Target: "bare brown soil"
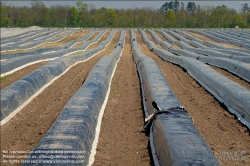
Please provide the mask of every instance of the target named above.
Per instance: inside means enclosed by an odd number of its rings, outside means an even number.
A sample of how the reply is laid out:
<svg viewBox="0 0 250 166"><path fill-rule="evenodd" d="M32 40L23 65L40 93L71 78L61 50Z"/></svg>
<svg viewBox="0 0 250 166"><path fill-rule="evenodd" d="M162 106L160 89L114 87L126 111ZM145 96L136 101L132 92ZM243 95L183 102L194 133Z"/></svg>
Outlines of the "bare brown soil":
<svg viewBox="0 0 250 166"><path fill-rule="evenodd" d="M216 43L221 43L219 42L218 42L210 38L200 34L188 31L184 31L187 33L200 39L206 41L210 41Z"/></svg>
<svg viewBox="0 0 250 166"><path fill-rule="evenodd" d="M233 74L228 71L214 66L209 66L211 67L219 73L234 81L235 82L236 82L242 86L250 90L250 83L249 83L246 81Z"/></svg>
<svg viewBox="0 0 250 166"><path fill-rule="evenodd" d="M21 52L30 51L32 49L28 50L23 50L19 49L17 50L3 51L1 51L1 53L6 54L18 53Z"/></svg>
<svg viewBox="0 0 250 166"><path fill-rule="evenodd" d="M107 38L110 33L110 31L106 31L97 43L94 43L90 45L87 49L87 50L92 49L98 47L101 42L107 39Z"/></svg>
<svg viewBox="0 0 250 166"><path fill-rule="evenodd" d="M109 47L106 47L105 51L110 52L114 49L116 45L119 40L119 39L121 32L120 30L116 32L115 33L112 40L111 39L111 43L109 43ZM108 55L107 53L106 55Z"/></svg>
<svg viewBox="0 0 250 166"><path fill-rule="evenodd" d="M105 51L112 51L114 49L117 42L119 38L120 32L121 31L117 32L116 32L113 37L113 40L112 38L110 45L109 43L109 47L107 47ZM86 49L88 50L98 47L101 42L107 39L107 38L109 34L109 32L106 32L97 43L92 44ZM70 56L82 53L83 52L85 51L79 51L77 52L76 52L72 54L70 54Z"/></svg>
<svg viewBox="0 0 250 166"><path fill-rule="evenodd" d="M112 81L110 94L109 99L104 112L99 140L95 160L94 166L113 165L125 166L130 165L143 166L150 165L150 160L148 152L148 138L143 132L143 127L144 121L142 107L141 103L140 86L139 80L136 69L135 63L133 62L131 50L130 40L130 36L129 31L127 31L125 44L122 56L119 62L114 76Z"/></svg>
<svg viewBox="0 0 250 166"><path fill-rule="evenodd" d="M250 143L249 130L238 121L235 116L230 114L225 107L220 104L216 99L201 86L186 72L181 68L177 66L165 61L150 51L143 41L140 35L137 33L137 40L139 44L141 49L146 55L151 57L155 60L174 93L182 104L188 111L189 115L194 118L194 123L199 132L203 138L207 143L219 161L221 165L226 166L234 166L236 165L245 166L249 165L250 161L250 153L249 155ZM247 151L246 157L239 156L241 160L236 161L231 159L223 158L223 152L230 153L236 153L238 154Z"/></svg>
<svg viewBox="0 0 250 166"><path fill-rule="evenodd" d="M33 42L29 42L21 45L19 46L24 46L29 44Z"/></svg>
<svg viewBox="0 0 250 166"><path fill-rule="evenodd" d="M171 44L174 48L181 49L183 48L178 45L173 43L172 43L167 39L160 33L155 31L155 32L162 40L167 42ZM172 36L171 33L170 35ZM174 35L173 37L175 38ZM176 40L177 40L177 39L176 38Z"/></svg>
<svg viewBox="0 0 250 166"><path fill-rule="evenodd" d="M3 150L32 150L41 139L44 135L49 129L66 104L69 100L82 85L90 70L98 61L102 56L107 55L113 50L108 47L112 47L109 43L106 50L98 54L86 62L81 63L73 67L72 68L43 91L25 107L9 121L1 127L1 154ZM113 38L112 43L117 43L116 38ZM19 164L12 164L15 165L21 165Z"/></svg>
<svg viewBox="0 0 250 166"><path fill-rule="evenodd" d="M1 89L2 89L10 85L16 81L27 75L35 70L39 68L49 62L47 61L43 62L42 62L31 65L26 67L11 74L3 77L1 77L0 88Z"/></svg>
<svg viewBox="0 0 250 166"><path fill-rule="evenodd" d="M75 44L72 46L72 48L76 48L81 46L84 42L80 42Z"/></svg>
<svg viewBox="0 0 250 166"><path fill-rule="evenodd" d="M184 31L187 33L189 33L189 34L194 36L202 40L206 41L210 41L225 47L228 48L234 48L245 49L245 48L231 44L224 43L218 42L212 39L200 34L188 31Z"/></svg>
<svg viewBox="0 0 250 166"><path fill-rule="evenodd" d="M94 39L100 32L101 31L98 31L94 33L87 41Z"/></svg>
<svg viewBox="0 0 250 166"><path fill-rule="evenodd" d="M172 43L167 39L160 33L156 31L154 31L160 38L161 39L164 41L168 42L170 44Z"/></svg>
<svg viewBox="0 0 250 166"><path fill-rule="evenodd" d="M98 31L94 33L91 37L86 40L87 41L94 39L100 32L101 31ZM76 43L72 48L80 47L84 42L78 42L80 43Z"/></svg>
<svg viewBox="0 0 250 166"><path fill-rule="evenodd" d="M28 51L35 50L41 48L45 48L52 47L61 46L72 40L76 40L78 36L82 36L82 37L88 33L85 31L83 32L75 32L79 34L75 34L75 33L70 36L68 36L64 39L60 41L53 43L46 43L30 49L24 49L26 50L20 49L14 50L3 52L1 50L1 53L8 54L23 52ZM58 36L56 37L58 37L64 34L65 33L67 32L64 32ZM30 43L25 43L27 44L23 44L26 45Z"/></svg>
<svg viewBox="0 0 250 166"><path fill-rule="evenodd" d="M54 35L53 38L57 38L57 37L61 36L67 32L62 32L62 33Z"/></svg>
<svg viewBox="0 0 250 166"><path fill-rule="evenodd" d="M176 44L172 43L172 44L174 48L183 49L183 48Z"/></svg>
<svg viewBox="0 0 250 166"><path fill-rule="evenodd" d="M69 36L68 36L62 40L54 43L47 43L39 46L34 49L42 48L46 48L53 47L62 46L73 40L78 40L85 36L88 32L89 34L89 31L78 31L80 32L76 32Z"/></svg>

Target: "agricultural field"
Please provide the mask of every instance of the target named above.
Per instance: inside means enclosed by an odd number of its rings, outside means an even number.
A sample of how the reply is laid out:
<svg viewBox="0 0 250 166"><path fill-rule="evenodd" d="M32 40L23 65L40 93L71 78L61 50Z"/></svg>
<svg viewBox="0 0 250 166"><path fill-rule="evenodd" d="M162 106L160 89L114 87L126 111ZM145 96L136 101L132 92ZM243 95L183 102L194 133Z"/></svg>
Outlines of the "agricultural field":
<svg viewBox="0 0 250 166"><path fill-rule="evenodd" d="M1 37L1 165L85 165L136 165L140 166L155 165L219 165L232 166L236 165L245 166L250 165L250 138L249 134L250 122L250 30L214 29L134 29L112 28L52 28L48 29L35 27L25 30L12 29L10 34L7 27Z"/></svg>

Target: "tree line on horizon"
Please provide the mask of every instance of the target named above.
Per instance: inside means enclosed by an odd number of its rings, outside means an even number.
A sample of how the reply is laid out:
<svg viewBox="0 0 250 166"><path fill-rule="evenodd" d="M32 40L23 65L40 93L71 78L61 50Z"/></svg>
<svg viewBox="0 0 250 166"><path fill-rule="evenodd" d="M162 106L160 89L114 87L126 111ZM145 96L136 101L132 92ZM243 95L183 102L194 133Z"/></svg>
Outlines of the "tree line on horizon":
<svg viewBox="0 0 250 166"><path fill-rule="evenodd" d="M1 23L1 27L27 27L36 25L42 27L81 27L85 28L92 27L104 27L137 28L223 28L234 28L236 25L241 28L250 28L250 8L247 3L241 5L241 9L238 13L234 8L229 8L225 5L219 6L206 6L196 5L195 2L188 2L185 4L177 0L165 2L161 7L156 9L152 7L117 9L101 7L103 8L95 8L95 6L91 4L87 4L80 0L73 6L67 5L62 5L58 4L47 8L44 3L38 0L32 0L30 7L24 6L21 7L2 3L0 5Z"/></svg>

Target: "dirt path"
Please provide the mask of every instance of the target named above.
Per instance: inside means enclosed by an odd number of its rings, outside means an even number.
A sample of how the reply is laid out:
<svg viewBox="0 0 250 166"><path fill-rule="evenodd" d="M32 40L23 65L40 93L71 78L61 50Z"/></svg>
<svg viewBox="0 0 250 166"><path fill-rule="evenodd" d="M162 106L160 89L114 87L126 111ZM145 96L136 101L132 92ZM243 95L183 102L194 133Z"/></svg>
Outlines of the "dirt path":
<svg viewBox="0 0 250 166"><path fill-rule="evenodd" d="M73 67L67 72L48 87L33 100L8 122L1 127L1 150L32 150L44 135L49 129L68 101L82 85L84 81L92 67L96 64L101 57L110 53L112 49L108 48L110 47L114 48L109 43L106 50L98 54L94 57L86 62L81 63ZM115 43L119 40L114 37L112 42Z"/></svg>
<svg viewBox="0 0 250 166"><path fill-rule="evenodd" d="M104 112L99 140L96 154L94 166L112 165L113 166L117 165L122 166L130 166L134 165L143 166L150 165L150 160L148 152L148 137L143 133L142 133L144 121L142 107L141 102L140 85L136 67L132 59L131 47L130 42L130 35L128 30L126 36L126 41L123 53L121 58L118 64L115 74L112 81L111 90L108 102Z"/></svg>
<svg viewBox="0 0 250 166"><path fill-rule="evenodd" d="M221 74L234 81L235 82L239 83L240 85L250 90L250 83L249 83L246 81L233 74L228 71L214 66L209 66L211 67L215 70Z"/></svg>
<svg viewBox="0 0 250 166"><path fill-rule="evenodd" d="M211 95L192 78L188 73L183 71L183 69L177 66L163 60L152 52L147 47L142 40L141 36L137 34L137 40L139 44L142 51L147 55L151 57L155 60L170 86L179 100L182 104L188 111L189 115L194 118L194 123L201 135L207 143L212 150L219 161L223 166L235 166L237 161L228 158L222 155L224 154L235 153L239 155L247 151L246 157L239 156L241 160L239 160L237 165L242 166L246 166L250 164L250 143L249 130L245 127L232 115Z"/></svg>
<svg viewBox="0 0 250 166"><path fill-rule="evenodd" d="M200 34L194 32L186 31L185 32L198 38L205 41L210 41L225 47L228 48L234 48L245 49L245 48L231 44L223 43L221 43L210 38Z"/></svg>

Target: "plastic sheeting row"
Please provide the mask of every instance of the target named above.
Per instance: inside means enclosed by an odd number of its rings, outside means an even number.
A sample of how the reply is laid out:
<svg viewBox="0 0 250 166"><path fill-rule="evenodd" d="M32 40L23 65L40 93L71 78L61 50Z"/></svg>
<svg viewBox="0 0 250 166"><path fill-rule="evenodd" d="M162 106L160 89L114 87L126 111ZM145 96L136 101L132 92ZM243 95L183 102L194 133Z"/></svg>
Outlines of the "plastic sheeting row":
<svg viewBox="0 0 250 166"><path fill-rule="evenodd" d="M58 35L62 33L62 31L57 32L53 31L45 31L38 33L28 37L18 38L20 39L14 39L4 42L1 43L1 46L20 46L30 42L35 42L37 40L47 40L58 34Z"/></svg>
<svg viewBox="0 0 250 166"><path fill-rule="evenodd" d="M224 103L230 112L236 115L241 122L250 128L250 112L249 108L250 102L250 91L244 87L222 75L217 72L207 65L195 59L189 57L177 56L173 54L168 51L160 49L155 47L153 48L153 52L158 55L165 60L179 65L187 70L188 73L198 82L221 102Z"/></svg>
<svg viewBox="0 0 250 166"><path fill-rule="evenodd" d="M20 34L14 35L15 36L1 38L1 44L14 41L27 37L33 36L34 34L44 31L44 29L40 30L35 30L24 32Z"/></svg>
<svg viewBox="0 0 250 166"><path fill-rule="evenodd" d="M7 48L13 49L11 48L21 46L26 44L27 45L32 42L43 41L45 42L46 40L53 39L53 36L60 35L64 32L62 31L52 31L46 32L46 30L41 31L43 32L36 33L31 35L25 36L20 37L11 39L4 42L1 42L1 48L5 49L4 48L6 47Z"/></svg>
<svg viewBox="0 0 250 166"><path fill-rule="evenodd" d="M159 107L168 112L157 115L152 124L150 131L150 142L154 163L156 166L161 165L212 165L219 165L219 163L206 143L202 138L193 123L191 118L188 115L186 111L179 109L181 104L178 100L169 86L154 60L144 55L142 51L140 50L136 41L134 32L131 30L131 40L134 60L137 66L138 73L139 73L142 90L144 110L146 116L155 112L156 110L152 106L152 101L156 102Z"/></svg>
<svg viewBox="0 0 250 166"><path fill-rule="evenodd" d="M211 31L209 35L208 31L202 31L204 32L200 31L196 30L197 31L191 30L190 31L199 33L210 38L219 42L233 44L243 47L250 49L250 45L240 41L236 41L231 38L227 38L223 35L219 35L212 32L211 34ZM221 37L218 37L219 36Z"/></svg>
<svg viewBox="0 0 250 166"><path fill-rule="evenodd" d="M67 33L63 34L58 37L52 39L46 40L33 41L32 43L27 43L29 44L18 46L20 45L15 45L15 44L14 42L12 46L10 46L6 45L5 47L5 45L1 46L1 51L6 51L17 50L19 49L24 50L31 49L43 44L48 43L58 42L58 41L62 40L68 36L76 32L76 30L73 31L71 31Z"/></svg>
<svg viewBox="0 0 250 166"><path fill-rule="evenodd" d="M84 42L88 39L96 32L98 31L94 30L92 31L86 35L82 38L78 40L73 40L68 43L64 45L64 48L70 48L76 44L77 43L79 43Z"/></svg>
<svg viewBox="0 0 250 166"><path fill-rule="evenodd" d="M217 33L230 37L231 40L234 40L243 41L247 43L250 43L250 42L249 38L241 38L243 37L236 34L234 35L228 33L224 31L217 31ZM245 35L247 35L246 33Z"/></svg>
<svg viewBox="0 0 250 166"><path fill-rule="evenodd" d="M112 76L115 70L118 61L121 55L123 49L122 42L116 46L109 56L102 57L96 65L91 70L83 85L68 102L54 123L49 130L32 151L41 152L36 154L37 155L49 156L60 155L63 157L53 158L42 158L40 163L36 163L37 159L28 158L22 165L24 166L29 165L48 165L44 162L50 162L54 165L87 165L93 163L93 149L96 148L93 143L97 133L96 129L98 124L102 118L102 108L104 112L105 104L105 100L107 100L111 82ZM125 31L122 31L120 37L121 41L124 41L124 37ZM82 153L73 153L75 152L84 152ZM64 154L60 153L63 150ZM66 161L72 161L69 163ZM58 153L53 153L57 151Z"/></svg>
<svg viewBox="0 0 250 166"><path fill-rule="evenodd" d="M100 43L98 47L94 49L88 50L79 55L69 56L62 57L54 60L41 67L30 74L17 81L11 85L1 90L1 125L7 121L3 119L8 119L15 115L16 112L21 105L29 99L43 87L54 79L61 75L71 67L80 62L85 61L91 57L95 54L105 49L106 45L110 42L115 32L113 29L106 40Z"/></svg>
<svg viewBox="0 0 250 166"><path fill-rule="evenodd" d="M187 57L194 58L203 62L209 64L225 69L235 74L241 78L249 82L250 82L250 64L231 59L216 57L210 57L201 55L187 50L178 49L171 47L173 46L167 46L169 47L165 47L169 52L182 56ZM162 40L152 31L149 30L149 32L158 44L162 44ZM155 49L155 46L150 45L149 48L154 47ZM142 35L145 36L145 34ZM148 40L150 39L145 39Z"/></svg>
<svg viewBox="0 0 250 166"><path fill-rule="evenodd" d="M64 45L65 46L59 47L42 48L41 48L34 50L22 52L15 53L9 54L1 54L1 59L9 59L23 56L32 55L37 55L45 53L48 53L54 51L58 51L64 49L69 48L75 44L79 42L84 42L92 36L96 31L92 31L86 35L82 38L78 40L73 40Z"/></svg>
<svg viewBox="0 0 250 166"><path fill-rule="evenodd" d="M213 35L218 37L229 41L229 42L233 42L232 43L237 41L238 42L246 43L249 47L250 45L248 44L250 41L247 39L237 39L237 37L228 36L227 34L221 34L220 31L209 31L205 30L205 32Z"/></svg>
<svg viewBox="0 0 250 166"><path fill-rule="evenodd" d="M209 48L195 41L191 42L185 41L188 40L175 33L171 31L166 31L169 33L173 35L181 41L171 41L176 44L177 44L183 48L183 49L197 53L203 54L208 56L211 57L221 57L238 60L243 62L250 63L250 54L247 53L230 50L220 49L212 50ZM189 45L193 45L197 47L198 48L194 48ZM167 34L165 32L161 31L159 31L163 34ZM169 35L165 35L168 39L169 39ZM186 42L183 42L184 41Z"/></svg>
<svg viewBox="0 0 250 166"><path fill-rule="evenodd" d="M41 31L40 29L40 32L36 33L32 33L27 36L27 35L16 38L11 39L1 43L1 47L5 46L10 47L15 47L23 45L30 42L34 42L38 40L38 41L41 40L42 42L43 38L45 41L51 39L55 38L55 36L60 35L66 31L60 30L61 31L49 30L50 31L46 30Z"/></svg>
<svg viewBox="0 0 250 166"><path fill-rule="evenodd" d="M216 57L209 57L197 54L186 50L182 50L174 48L169 48L168 51L175 54L186 57L194 58L204 63L208 64L221 68L225 69L232 73L249 82L250 82L250 64L231 59Z"/></svg>
<svg viewBox="0 0 250 166"><path fill-rule="evenodd" d="M170 31L166 31L169 33L170 33L182 41L190 45L192 45L198 48L213 50L213 51L225 53L231 55L236 55L236 57L242 56L246 56L250 57L250 50L236 49L230 48L226 48L219 45L219 44L208 41L205 42L195 37L184 32L175 30L174 32ZM185 38L181 36L178 33L182 34L182 35L192 39L190 40L194 40L192 41L188 40ZM217 49L212 49L207 46L217 47L215 48ZM190 48L193 50L195 50L192 47L188 46ZM175 32L179 32L177 33ZM212 51L211 53L213 53ZM219 56L218 54L217 56Z"/></svg>
<svg viewBox="0 0 250 166"><path fill-rule="evenodd" d="M11 59L8 60L1 63L1 76L7 75L11 73L17 69L17 68L21 68L27 65L42 61L48 60L52 60L58 57L64 56L75 53L75 52L84 51L92 44L97 42L103 35L106 31L107 30L103 30L93 39L86 42L82 44L82 46L76 48L72 48L64 49L54 52L44 54L34 55L28 55ZM114 33L114 32L115 31L111 32ZM92 33L94 33L93 31Z"/></svg>
<svg viewBox="0 0 250 166"><path fill-rule="evenodd" d="M250 35L250 31L248 30L249 31L244 30L246 31L232 31L224 30L220 33L224 33L229 35L232 36L236 37L240 39L242 38L243 39L249 39Z"/></svg>
<svg viewBox="0 0 250 166"><path fill-rule="evenodd" d="M191 40L199 42L203 44L204 45L211 47L213 47L209 49L215 50L226 53L230 53L234 52L235 54L240 55L243 53L248 53L249 56L250 54L250 50L246 50L237 48L227 48L217 43L216 43L209 41L204 41L191 35L184 31L177 30L173 30L176 32L181 34L187 38ZM191 31L194 32L199 32L197 31ZM245 55L247 54L242 54Z"/></svg>

